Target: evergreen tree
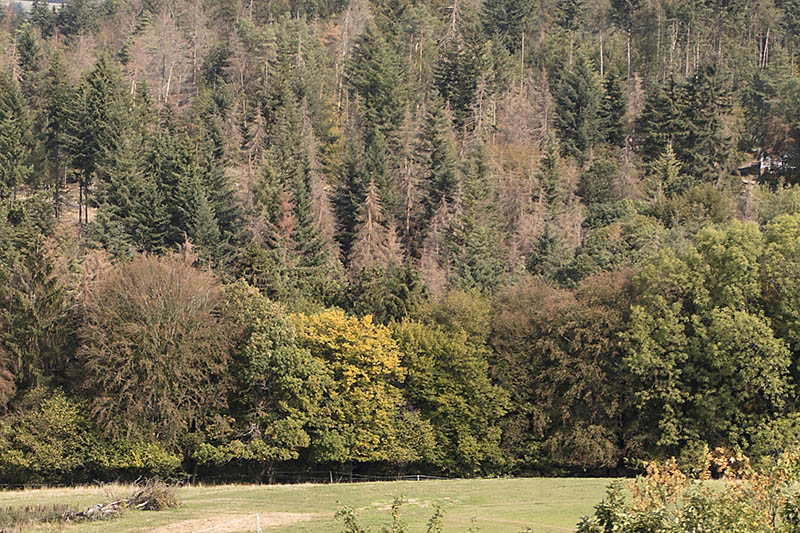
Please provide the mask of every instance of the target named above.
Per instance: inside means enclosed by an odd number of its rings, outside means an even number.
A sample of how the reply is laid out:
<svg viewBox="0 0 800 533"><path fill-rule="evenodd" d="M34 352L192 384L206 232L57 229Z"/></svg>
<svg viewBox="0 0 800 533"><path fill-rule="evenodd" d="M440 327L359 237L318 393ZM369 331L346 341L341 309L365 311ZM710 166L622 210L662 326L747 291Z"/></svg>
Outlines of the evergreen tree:
<svg viewBox="0 0 800 533"><path fill-rule="evenodd" d="M644 107L637 121L637 135L640 154L645 161L653 161L663 153L667 146L674 142L678 131L685 128L681 111L681 102L683 98L683 89L672 79L666 88L656 84L647 94Z"/></svg>
<svg viewBox="0 0 800 533"><path fill-rule="evenodd" d="M82 223L88 223L89 189L98 173L105 157L115 149L127 113L126 96L122 88L121 75L105 56L101 56L93 68L86 76L79 87L77 101L70 116L65 138L72 162L79 172L80 178L79 218L83 215Z"/></svg>
<svg viewBox="0 0 800 533"><path fill-rule="evenodd" d="M523 35L525 30L526 20L533 8L533 3L529 0L487 0L483 2L481 16L486 34L495 38L507 48L510 53L514 54L521 48Z"/></svg>
<svg viewBox="0 0 800 533"><path fill-rule="evenodd" d="M575 35L583 26L585 22L585 9L584 0L557 0L555 7L555 22L568 33L570 42L569 47L569 63L572 64Z"/></svg>
<svg viewBox="0 0 800 533"><path fill-rule="evenodd" d="M46 37L52 34L56 21L56 17L49 4L46 0L33 0L29 20L39 31L41 36Z"/></svg>
<svg viewBox="0 0 800 533"><path fill-rule="evenodd" d="M614 23L625 33L627 40L627 78L630 79L632 72L632 40L634 23L637 11L643 7L644 0L611 0L611 17Z"/></svg>
<svg viewBox="0 0 800 533"><path fill-rule="evenodd" d="M378 190L374 180L370 180L366 196L357 216L357 224L353 241L349 256L349 266L354 271L360 271L367 267L378 266L386 268L394 264L399 264L402 260L402 254L393 223L385 220Z"/></svg>
<svg viewBox="0 0 800 533"><path fill-rule="evenodd" d="M443 197L451 205L453 204L460 186L461 178L457 163L457 145L451 126L451 122L445 110L439 101L433 100L426 116L420 144L418 149L427 175L426 180L427 184L423 201L424 208L423 223L430 220Z"/></svg>
<svg viewBox="0 0 800 533"><path fill-rule="evenodd" d="M484 51L478 44L469 42L459 32L451 38L440 45L439 54L434 73L434 82L442 98L452 111L455 128L460 131L465 127L471 115L479 80L485 67L482 56Z"/></svg>
<svg viewBox="0 0 800 533"><path fill-rule="evenodd" d="M58 10L56 18L56 22L61 34L69 37L79 35L84 35L89 33L94 30L97 22L97 17L95 8L89 0L72 0L64 5L62 9Z"/></svg>
<svg viewBox="0 0 800 533"><path fill-rule="evenodd" d="M30 159L32 135L31 130L31 122L27 104L17 84L8 74L0 73L0 199L15 199L17 186L27 182L32 170Z"/></svg>
<svg viewBox="0 0 800 533"><path fill-rule="evenodd" d="M62 259L58 255L55 243L39 235L31 245L31 252L14 265L14 270L5 289L0 295L0 318L5 324L2 347L12 354L18 390L26 390L37 386L52 385L62 385L67 383L67 366L76 348L72 309L73 304L68 281L69 274Z"/></svg>
<svg viewBox="0 0 800 533"><path fill-rule="evenodd" d="M241 229L241 210L236 197L236 192L225 170L228 160L227 155L225 118L228 112L228 95L224 86L217 84L205 91L197 103L200 126L195 133L196 137L196 152L194 156L197 166L199 177L217 221L222 241L229 245L233 245ZM228 253L221 249L220 253Z"/></svg>
<svg viewBox="0 0 800 533"><path fill-rule="evenodd" d="M338 222L337 238L344 254L348 255L353 239L357 222L356 217L366 193L369 180L367 172L364 165L363 146L361 139L352 139L348 145L339 185L336 190L334 201L334 207Z"/></svg>
<svg viewBox="0 0 800 533"><path fill-rule="evenodd" d="M713 65L698 68L688 85L686 95L686 105L683 112L689 127L677 137L675 149L678 156L684 164L685 171L701 180L715 182L730 170L731 160L735 146L735 141L725 128L724 119L730 112L732 106L728 82L722 73Z"/></svg>
<svg viewBox="0 0 800 533"><path fill-rule="evenodd" d="M559 135L562 155L572 157L582 164L588 151L598 139L599 115L601 95L601 89L596 76L592 70L587 59L583 55L579 55L573 65L569 67L559 81L554 92L556 112L554 123Z"/></svg>
<svg viewBox="0 0 800 533"><path fill-rule="evenodd" d="M599 114L598 118L600 126L600 139L608 143L613 146L622 147L625 145L625 137L623 121L626 110L626 107L622 82L616 74L611 73L603 81L603 95L600 104Z"/></svg>
<svg viewBox="0 0 800 533"><path fill-rule="evenodd" d="M347 73L347 80L355 95L363 114L370 126L380 129L384 134L389 134L398 128L403 118L405 104L407 99L407 88L406 75L402 60L373 23L368 23L363 32L355 43Z"/></svg>
<svg viewBox="0 0 800 533"><path fill-rule="evenodd" d="M60 218L62 200L61 193L66 186L68 167L68 143L67 132L70 126L71 114L75 101L74 90L67 76L65 63L62 54L55 54L51 61L51 65L46 74L43 87L45 98L45 104L41 112L42 132L44 148L48 162L54 194L54 209L56 218Z"/></svg>

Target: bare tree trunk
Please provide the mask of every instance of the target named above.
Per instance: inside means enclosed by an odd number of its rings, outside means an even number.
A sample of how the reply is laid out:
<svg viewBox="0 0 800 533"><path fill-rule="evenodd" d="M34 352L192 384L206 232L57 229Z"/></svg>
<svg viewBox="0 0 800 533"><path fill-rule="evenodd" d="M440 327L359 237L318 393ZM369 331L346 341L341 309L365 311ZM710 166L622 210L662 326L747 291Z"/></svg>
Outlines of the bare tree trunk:
<svg viewBox="0 0 800 533"><path fill-rule="evenodd" d="M632 66L631 59L631 44L632 37L630 28L627 33L627 80L631 80L631 64Z"/></svg>
<svg viewBox="0 0 800 533"><path fill-rule="evenodd" d="M604 78L604 46L603 35L601 32L600 37L600 72L601 78ZM572 43L571 41L570 56L570 64L572 64Z"/></svg>
<svg viewBox="0 0 800 533"><path fill-rule="evenodd" d="M82 219L83 197L83 185L84 181L82 177L79 181L79 191L78 214L78 225L81 226L82 224Z"/></svg>

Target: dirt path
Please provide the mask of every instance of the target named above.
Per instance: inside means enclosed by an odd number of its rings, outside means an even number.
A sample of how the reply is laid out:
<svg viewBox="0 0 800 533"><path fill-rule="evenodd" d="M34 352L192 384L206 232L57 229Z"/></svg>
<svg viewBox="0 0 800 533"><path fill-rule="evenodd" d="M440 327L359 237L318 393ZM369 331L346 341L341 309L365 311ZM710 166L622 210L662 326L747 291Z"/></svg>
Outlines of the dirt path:
<svg viewBox="0 0 800 533"><path fill-rule="evenodd" d="M302 513L265 512L251 515L235 514L218 515L210 518L186 520L157 528L152 533L186 533L191 532L228 533L247 530L254 531L259 518L262 529L290 525L302 521L311 520L319 516L315 514Z"/></svg>

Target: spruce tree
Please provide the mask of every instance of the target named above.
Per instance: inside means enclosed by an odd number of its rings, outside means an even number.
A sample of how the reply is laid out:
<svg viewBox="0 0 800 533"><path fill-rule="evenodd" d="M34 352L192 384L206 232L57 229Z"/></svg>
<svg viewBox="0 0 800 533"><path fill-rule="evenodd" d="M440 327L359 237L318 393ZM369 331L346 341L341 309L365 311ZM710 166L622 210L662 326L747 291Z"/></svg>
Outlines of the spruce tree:
<svg viewBox="0 0 800 533"><path fill-rule="evenodd" d="M393 222L384 218L379 192L374 180L370 180L366 196L357 216L357 224L353 241L349 256L349 264L352 271L359 271L372 266L380 266L386 268L393 264L399 264L402 260L402 254Z"/></svg>
<svg viewBox="0 0 800 533"><path fill-rule="evenodd" d="M457 147L449 116L438 99L434 99L431 103L425 118L421 141L418 149L425 170L427 174L425 195L422 201L424 206L423 223L431 219L437 207L444 197L450 205L454 203L461 179L457 161Z"/></svg>
<svg viewBox="0 0 800 533"><path fill-rule="evenodd" d="M527 17L532 11L534 3L530 0L485 0L482 7L481 17L486 34L496 39L505 46L510 53L516 53L521 47Z"/></svg>
<svg viewBox="0 0 800 533"><path fill-rule="evenodd" d="M557 84L554 95L556 112L554 123L559 136L562 155L574 158L581 164L585 161L587 151L598 141L599 114L601 95L601 89L596 75L591 68L588 60L581 54L576 59L575 63L567 69Z"/></svg>
<svg viewBox="0 0 800 533"><path fill-rule="evenodd" d="M56 218L60 218L62 199L61 193L66 186L68 163L68 143L67 132L70 126L71 111L75 103L75 92L67 76L65 63L62 55L57 53L51 60L51 64L45 76L44 86L45 104L40 115L42 137L50 174L50 181L53 187L54 195L54 209Z"/></svg>
<svg viewBox="0 0 800 533"><path fill-rule="evenodd" d="M603 94L599 109L600 137L602 141L614 146L621 147L625 145L625 137L623 120L626 110L624 91L621 80L616 74L611 73L603 81Z"/></svg>
<svg viewBox="0 0 800 533"><path fill-rule="evenodd" d="M368 23L363 32L355 43L347 73L347 80L355 95L361 110L370 126L378 128L387 135L396 130L402 121L407 97L407 86L405 68L402 60L373 23Z"/></svg>
<svg viewBox="0 0 800 533"><path fill-rule="evenodd" d="M15 198L17 186L27 182L32 170L30 161L32 140L31 123L27 104L16 82L7 73L0 73L0 200Z"/></svg>
<svg viewBox="0 0 800 533"><path fill-rule="evenodd" d="M676 140L676 153L684 164L684 168L687 173L704 181L716 182L730 170L731 162L735 148L733 139L724 126L724 119L731 111L732 106L730 89L726 78L714 65L708 65L699 68L689 82L686 93L686 106L683 110L685 119L689 126Z"/></svg>
<svg viewBox="0 0 800 533"><path fill-rule="evenodd" d="M673 80L665 87L657 85L647 92L644 108L637 120L637 141L639 153L646 162L653 161L663 153L667 146L675 142L678 132L689 128L684 123L681 108L683 89Z"/></svg>
<svg viewBox="0 0 800 533"><path fill-rule="evenodd" d="M77 102L70 116L65 137L73 166L79 171L80 199L79 219L83 214L83 219L79 223L88 223L89 190L107 154L112 153L120 135L127 111L127 98L122 87L121 75L105 56L101 56L95 66L86 76L79 87Z"/></svg>

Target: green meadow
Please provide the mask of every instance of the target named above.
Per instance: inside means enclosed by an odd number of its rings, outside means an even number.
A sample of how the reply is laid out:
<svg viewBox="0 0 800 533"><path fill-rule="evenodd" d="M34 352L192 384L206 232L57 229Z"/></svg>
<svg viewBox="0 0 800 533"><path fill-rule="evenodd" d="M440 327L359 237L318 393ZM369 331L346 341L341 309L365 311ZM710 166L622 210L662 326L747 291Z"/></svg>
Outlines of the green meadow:
<svg viewBox="0 0 800 533"><path fill-rule="evenodd" d="M208 533L257 531L258 523L264 531L310 532L335 532L344 530L344 524L333 515L343 506L353 507L362 527L375 531L391 522L391 503L397 498L404 499L400 514L409 532L424 531L438 504L443 511L444 532L465 532L469 529L486 532L511 532L530 531L536 533L572 531L582 516L589 514L602 498L609 479L549 478L501 479L385 482L344 484L251 485L198 486L180 488L177 492L182 504L179 508L162 511L128 511L120 518L112 521L36 528L29 531L99 532L106 531L125 533L152 531L159 533L204 532ZM123 485L108 485L101 487L87 487L0 492L0 509L10 506L68 504L80 508L129 496L133 488Z"/></svg>

